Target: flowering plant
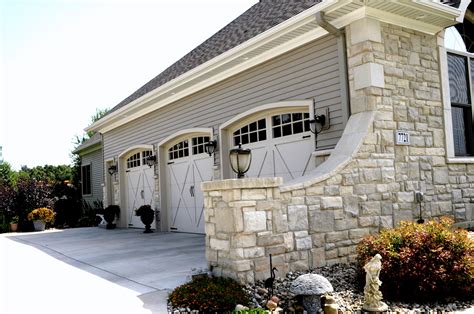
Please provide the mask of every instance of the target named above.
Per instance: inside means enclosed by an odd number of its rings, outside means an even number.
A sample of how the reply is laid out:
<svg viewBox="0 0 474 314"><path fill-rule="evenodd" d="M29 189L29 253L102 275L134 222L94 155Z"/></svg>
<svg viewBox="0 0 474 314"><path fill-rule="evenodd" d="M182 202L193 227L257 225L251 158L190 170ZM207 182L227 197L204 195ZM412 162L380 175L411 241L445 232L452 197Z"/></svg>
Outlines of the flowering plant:
<svg viewBox="0 0 474 314"><path fill-rule="evenodd" d="M28 220L40 220L44 222L45 223L54 221L55 214L51 209L42 207L44 208L39 208L35 209L31 212L28 215Z"/></svg>

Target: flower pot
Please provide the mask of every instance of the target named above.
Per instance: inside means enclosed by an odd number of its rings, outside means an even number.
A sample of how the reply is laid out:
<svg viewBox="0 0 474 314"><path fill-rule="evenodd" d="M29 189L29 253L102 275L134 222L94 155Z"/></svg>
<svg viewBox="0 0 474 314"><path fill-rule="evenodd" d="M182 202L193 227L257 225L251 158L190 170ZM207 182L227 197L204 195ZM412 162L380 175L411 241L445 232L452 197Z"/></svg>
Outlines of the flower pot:
<svg viewBox="0 0 474 314"><path fill-rule="evenodd" d="M36 221L33 221L35 231L44 231L45 229L45 223L43 221L39 220L34 220Z"/></svg>
<svg viewBox="0 0 474 314"><path fill-rule="evenodd" d="M155 215L154 211L144 211L140 217L140 218L142 222L145 226L145 230L144 233L150 233L154 232L151 230L151 224L153 223L154 219L154 215Z"/></svg>
<svg viewBox="0 0 474 314"><path fill-rule="evenodd" d="M11 232L16 232L18 229L18 224L16 223L10 223L10 228Z"/></svg>

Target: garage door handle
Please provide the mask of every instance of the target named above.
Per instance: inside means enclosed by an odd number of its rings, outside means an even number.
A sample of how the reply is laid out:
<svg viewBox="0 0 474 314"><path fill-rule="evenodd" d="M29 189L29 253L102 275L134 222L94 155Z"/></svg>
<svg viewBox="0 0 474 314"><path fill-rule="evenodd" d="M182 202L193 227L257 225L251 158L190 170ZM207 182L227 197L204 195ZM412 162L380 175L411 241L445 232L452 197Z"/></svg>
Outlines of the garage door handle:
<svg viewBox="0 0 474 314"><path fill-rule="evenodd" d="M190 190L191 197L194 197L194 186L192 186L191 185Z"/></svg>
<svg viewBox="0 0 474 314"><path fill-rule="evenodd" d="M308 135L301 137L304 139L312 137L310 136L312 135Z"/></svg>
<svg viewBox="0 0 474 314"><path fill-rule="evenodd" d="M141 190L141 198L144 199L144 190Z"/></svg>

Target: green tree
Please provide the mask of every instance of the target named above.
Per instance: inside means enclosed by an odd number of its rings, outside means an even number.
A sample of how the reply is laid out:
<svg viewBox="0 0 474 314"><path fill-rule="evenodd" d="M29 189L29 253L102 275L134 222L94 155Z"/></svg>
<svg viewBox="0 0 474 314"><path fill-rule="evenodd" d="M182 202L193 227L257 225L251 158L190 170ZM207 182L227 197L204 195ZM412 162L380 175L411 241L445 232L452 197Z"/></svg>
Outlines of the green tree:
<svg viewBox="0 0 474 314"><path fill-rule="evenodd" d="M13 171L11 165L7 162L4 162L0 163L0 184L2 184L10 186L14 186L16 181L17 177L16 173Z"/></svg>

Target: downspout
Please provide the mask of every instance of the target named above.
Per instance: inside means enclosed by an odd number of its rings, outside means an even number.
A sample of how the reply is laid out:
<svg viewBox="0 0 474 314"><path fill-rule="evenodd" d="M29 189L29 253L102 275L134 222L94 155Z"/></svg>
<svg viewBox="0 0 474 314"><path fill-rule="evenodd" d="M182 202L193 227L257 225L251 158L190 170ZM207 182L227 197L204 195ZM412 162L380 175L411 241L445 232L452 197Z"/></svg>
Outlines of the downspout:
<svg viewBox="0 0 474 314"><path fill-rule="evenodd" d="M347 107L347 116L343 122L344 127L351 114L351 110L349 92L349 87L347 65L347 55L345 34L343 30L340 30L333 25L328 22L325 18L325 12L320 11L315 14L316 23L330 34L338 38L338 48L340 56L343 60L341 63L341 71L343 75L342 87L345 92L345 96ZM315 108L312 109L315 110Z"/></svg>
<svg viewBox="0 0 474 314"><path fill-rule="evenodd" d="M326 21L324 12L320 11L315 14L316 21L318 25L324 29L329 33L337 37L340 37L342 34L342 32L334 26L328 22Z"/></svg>

